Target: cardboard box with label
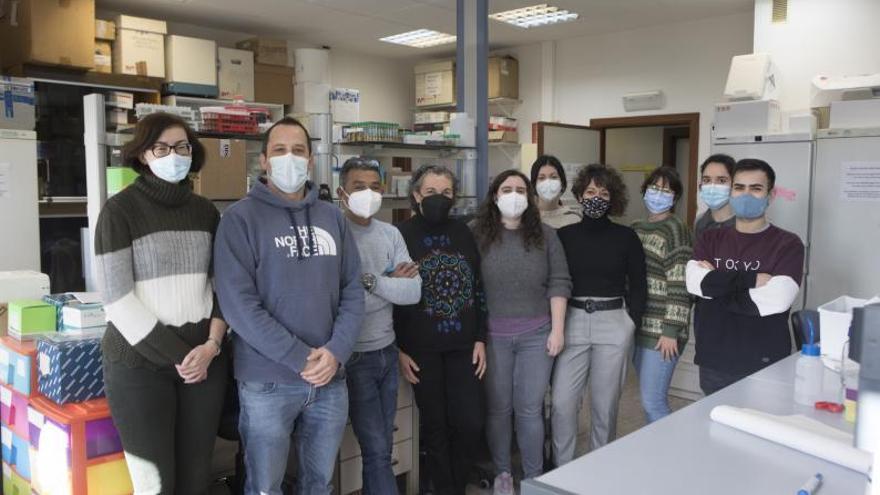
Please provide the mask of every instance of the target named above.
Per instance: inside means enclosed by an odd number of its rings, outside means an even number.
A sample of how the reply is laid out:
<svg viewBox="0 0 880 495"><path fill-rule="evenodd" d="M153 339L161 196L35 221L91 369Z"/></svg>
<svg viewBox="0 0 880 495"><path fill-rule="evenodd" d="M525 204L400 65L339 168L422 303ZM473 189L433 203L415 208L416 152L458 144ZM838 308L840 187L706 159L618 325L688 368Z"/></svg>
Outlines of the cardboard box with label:
<svg viewBox="0 0 880 495"><path fill-rule="evenodd" d="M112 73L112 43L109 41L96 40L95 44L94 59L94 71L101 73Z"/></svg>
<svg viewBox="0 0 880 495"><path fill-rule="evenodd" d="M105 396L100 338L74 338L63 335L53 335L37 342L38 360L38 386L40 393L60 405L72 402L82 402Z"/></svg>
<svg viewBox="0 0 880 495"><path fill-rule="evenodd" d="M95 40L101 40L112 41L116 39L116 24L112 21L95 19Z"/></svg>
<svg viewBox="0 0 880 495"><path fill-rule="evenodd" d="M519 97L518 88L518 61L511 57L489 57L488 62L488 98L511 98L516 99Z"/></svg>
<svg viewBox="0 0 880 495"><path fill-rule="evenodd" d="M269 65L254 64L254 100L259 103L294 104L294 68Z"/></svg>
<svg viewBox="0 0 880 495"><path fill-rule="evenodd" d="M288 49L286 40L257 37L235 43L237 48L244 50L251 51L254 55L254 62L257 64L283 66L288 66Z"/></svg>
<svg viewBox="0 0 880 495"><path fill-rule="evenodd" d="M167 35L165 39L165 73L166 81L173 82L216 87L217 83L216 54L216 41L177 35Z"/></svg>
<svg viewBox="0 0 880 495"><path fill-rule="evenodd" d="M194 192L212 200L239 200L247 194L246 156L246 142L242 140L205 138L200 140L205 149L205 164L198 174L192 175Z"/></svg>
<svg viewBox="0 0 880 495"><path fill-rule="evenodd" d="M782 116L777 100L761 100L759 101L750 101L719 103L715 105L714 133L715 137L745 137L771 134L782 132Z"/></svg>
<svg viewBox="0 0 880 495"><path fill-rule="evenodd" d="M0 124L0 129L34 130L35 126L35 93L33 81L29 79L0 76Z"/></svg>
<svg viewBox="0 0 880 495"><path fill-rule="evenodd" d="M29 339L41 334L56 331L56 307L39 300L17 300L8 302L9 316L8 320L9 334L19 339Z"/></svg>
<svg viewBox="0 0 880 495"><path fill-rule="evenodd" d="M446 104L451 105L455 103L455 61L441 61L437 62L416 65L414 69L415 76L416 106L425 106Z"/></svg>
<svg viewBox="0 0 880 495"><path fill-rule="evenodd" d="M218 85L220 99L242 99L249 102L254 101L254 56L252 52L245 50L234 49L219 47L218 52Z"/></svg>
<svg viewBox="0 0 880 495"><path fill-rule="evenodd" d="M514 131L494 130L489 130L488 133L488 142L495 142L518 143L518 133Z"/></svg>
<svg viewBox="0 0 880 495"><path fill-rule="evenodd" d="M101 303L72 303L62 307L62 323L64 328L71 328L82 329L100 327L105 327L107 323L105 310Z"/></svg>
<svg viewBox="0 0 880 495"><path fill-rule="evenodd" d="M6 335L8 326L8 302L13 300L26 299L39 299L45 295L49 294L50 288L50 281L48 275L34 271L21 270L19 271L4 271L0 272L0 335Z"/></svg>
<svg viewBox="0 0 880 495"><path fill-rule="evenodd" d="M164 39L167 29L165 21L122 15L116 17L117 33L117 38L114 42L113 49L113 73L165 78L165 44Z"/></svg>
<svg viewBox="0 0 880 495"><path fill-rule="evenodd" d="M14 2L0 2L0 53L0 62L4 68L24 64L54 65L86 70L93 68L94 62L94 25L95 7L94 0L21 0Z"/></svg>

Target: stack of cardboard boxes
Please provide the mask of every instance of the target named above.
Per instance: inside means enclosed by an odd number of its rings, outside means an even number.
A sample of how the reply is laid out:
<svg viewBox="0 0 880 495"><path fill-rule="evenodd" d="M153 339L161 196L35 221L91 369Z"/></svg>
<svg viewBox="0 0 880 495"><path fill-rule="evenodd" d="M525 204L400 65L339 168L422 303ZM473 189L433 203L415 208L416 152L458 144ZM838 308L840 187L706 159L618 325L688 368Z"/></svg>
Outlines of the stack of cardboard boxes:
<svg viewBox="0 0 880 495"><path fill-rule="evenodd" d="M287 104L294 104L294 69L289 66L287 45L287 41L265 38L253 38L236 43L236 47L253 53L254 83L254 100L262 103Z"/></svg>

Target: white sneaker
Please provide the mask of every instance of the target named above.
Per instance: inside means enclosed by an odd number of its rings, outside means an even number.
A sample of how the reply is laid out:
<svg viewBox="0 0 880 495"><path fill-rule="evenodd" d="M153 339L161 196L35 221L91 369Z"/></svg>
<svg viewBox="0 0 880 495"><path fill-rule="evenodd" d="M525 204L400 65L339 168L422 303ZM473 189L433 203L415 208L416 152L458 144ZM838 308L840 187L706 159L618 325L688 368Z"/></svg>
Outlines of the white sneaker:
<svg viewBox="0 0 880 495"><path fill-rule="evenodd" d="M504 472L495 477L493 488L493 495L514 495L513 479L510 473Z"/></svg>

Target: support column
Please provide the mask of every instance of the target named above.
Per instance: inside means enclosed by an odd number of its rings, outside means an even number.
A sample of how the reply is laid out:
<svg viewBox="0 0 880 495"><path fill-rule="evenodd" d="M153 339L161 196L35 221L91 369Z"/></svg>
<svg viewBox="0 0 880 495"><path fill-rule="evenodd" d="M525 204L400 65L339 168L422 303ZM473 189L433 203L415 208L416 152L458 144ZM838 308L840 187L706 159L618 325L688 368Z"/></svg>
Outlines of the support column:
<svg viewBox="0 0 880 495"><path fill-rule="evenodd" d="M488 0L457 0L456 95L458 112L467 112L475 121L475 140L477 151L476 161L467 160L464 166L475 166L475 173L464 175L475 178L475 184L469 188L467 184L463 184L463 190L475 191L478 199L482 199L488 188L488 97L487 76L488 40Z"/></svg>

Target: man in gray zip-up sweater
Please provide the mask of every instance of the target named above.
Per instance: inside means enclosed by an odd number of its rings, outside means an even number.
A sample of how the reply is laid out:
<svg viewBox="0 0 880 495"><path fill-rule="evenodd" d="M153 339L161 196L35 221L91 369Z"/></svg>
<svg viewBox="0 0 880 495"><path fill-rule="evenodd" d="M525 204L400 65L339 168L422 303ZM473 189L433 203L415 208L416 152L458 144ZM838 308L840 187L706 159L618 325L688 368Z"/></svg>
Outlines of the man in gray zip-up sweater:
<svg viewBox="0 0 880 495"><path fill-rule="evenodd" d="M311 148L307 131L296 119L284 118L267 131L260 160L268 179L257 183L247 197L228 208L221 219L215 243L215 284L221 307L228 311L227 321L232 329L235 370L241 406L239 428L245 450L246 494L280 494L294 426L297 433L298 493L330 493L335 460L347 419L348 394L340 364L348 361L357 340L364 311L364 294L360 281L359 255L349 225L340 211L331 204L317 200L317 187L307 180Z"/></svg>
<svg viewBox="0 0 880 495"><path fill-rule="evenodd" d="M412 262L405 242L398 228L371 217L380 209L382 185L378 164L374 161L355 157L346 161L340 173L341 187L337 190L360 253L362 268L361 282L365 291L365 316L360 336L355 346L355 351L346 365L346 371L350 402L350 417L362 453L363 495L381 495L398 493L392 465L394 423L397 406L398 376L398 349L394 344L393 305L409 305L417 303L421 298L421 278L418 273L418 265Z"/></svg>

